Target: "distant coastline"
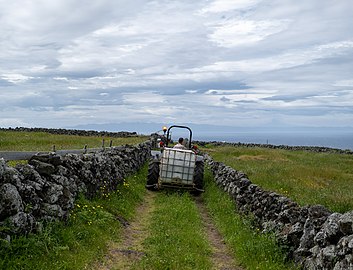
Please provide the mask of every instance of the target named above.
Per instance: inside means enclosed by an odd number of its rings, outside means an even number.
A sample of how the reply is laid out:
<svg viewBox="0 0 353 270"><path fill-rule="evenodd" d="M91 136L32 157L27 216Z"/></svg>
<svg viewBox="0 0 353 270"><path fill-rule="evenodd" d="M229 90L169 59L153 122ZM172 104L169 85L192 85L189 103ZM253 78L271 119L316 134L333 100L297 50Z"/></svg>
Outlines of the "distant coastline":
<svg viewBox="0 0 353 270"><path fill-rule="evenodd" d="M353 150L353 127L309 127L299 126L295 127L291 126L266 126L252 127L230 126L188 123L167 123L130 122L126 123L111 123L83 125L73 127L73 128L89 130L100 130L117 131L121 130L134 131L140 134L144 134L148 135L162 129L163 126L170 126L174 124L184 125L190 127L193 132L193 139L203 141L219 141L232 142L269 144L278 145L303 146L312 146L327 147ZM173 136L182 135L182 131L173 130Z"/></svg>
<svg viewBox="0 0 353 270"><path fill-rule="evenodd" d="M197 125L193 131L193 140L200 141L212 141L232 143L244 143L270 145L304 146L323 147L346 150L353 150L353 130L347 130L324 129L316 130L299 130L283 131L277 130L273 131L269 130L265 131L255 130L249 130L229 131L225 128L219 128L217 130L207 131L210 129L200 129ZM138 134L143 134L148 136L153 132L137 130L133 132L129 131L112 131L115 129L105 129L111 131L103 131L102 128L98 129L85 129L80 128L78 129L32 128L17 127L15 128L0 128L0 130L25 131L39 131L60 134L64 134L92 136L109 136L114 137L135 136ZM180 135L176 131L173 135L175 136ZM132 128L127 128L124 130L132 130ZM120 128L124 128L122 125ZM138 125L135 126L137 129Z"/></svg>
<svg viewBox="0 0 353 270"><path fill-rule="evenodd" d="M263 133L255 132L223 133L215 134L196 134L194 137L195 140L204 141L215 141L233 143L245 143L266 144L277 145L300 146L309 146L322 147L335 148L344 150L348 149L353 151L353 132L339 133L331 132L333 133L305 132L280 132L267 132Z"/></svg>

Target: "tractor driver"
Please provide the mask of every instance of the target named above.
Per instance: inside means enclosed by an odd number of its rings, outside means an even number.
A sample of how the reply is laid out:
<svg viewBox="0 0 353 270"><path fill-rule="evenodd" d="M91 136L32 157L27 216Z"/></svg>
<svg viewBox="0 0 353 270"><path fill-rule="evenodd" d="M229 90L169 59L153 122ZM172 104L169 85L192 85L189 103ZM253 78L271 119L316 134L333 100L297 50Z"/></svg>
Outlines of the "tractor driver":
<svg viewBox="0 0 353 270"><path fill-rule="evenodd" d="M187 148L183 145L184 139L183 138L179 138L178 142L173 148L186 150Z"/></svg>

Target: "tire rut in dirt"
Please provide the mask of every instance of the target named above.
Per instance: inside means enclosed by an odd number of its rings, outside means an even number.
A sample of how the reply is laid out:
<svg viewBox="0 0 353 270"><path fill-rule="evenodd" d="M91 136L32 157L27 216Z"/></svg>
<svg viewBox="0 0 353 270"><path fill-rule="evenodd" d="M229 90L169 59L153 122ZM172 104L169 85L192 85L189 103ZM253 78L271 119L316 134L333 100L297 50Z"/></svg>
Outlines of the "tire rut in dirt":
<svg viewBox="0 0 353 270"><path fill-rule="evenodd" d="M208 240L212 249L212 253L211 258L213 265L213 269L222 270L242 270L244 269L237 265L230 251L226 245L221 235L215 226L212 219L209 214L207 210L205 205L204 205L202 197L195 197L195 202L199 211L200 216L202 220Z"/></svg>

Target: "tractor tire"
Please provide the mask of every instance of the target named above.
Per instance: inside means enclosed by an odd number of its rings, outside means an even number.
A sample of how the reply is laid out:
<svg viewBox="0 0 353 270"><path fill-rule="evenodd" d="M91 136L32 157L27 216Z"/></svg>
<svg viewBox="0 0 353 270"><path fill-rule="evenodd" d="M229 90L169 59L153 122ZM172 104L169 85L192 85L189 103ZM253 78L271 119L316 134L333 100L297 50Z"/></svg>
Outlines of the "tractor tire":
<svg viewBox="0 0 353 270"><path fill-rule="evenodd" d="M194 181L195 187L194 194L198 195L202 193L204 189L204 161L197 161L195 165L194 174Z"/></svg>
<svg viewBox="0 0 353 270"><path fill-rule="evenodd" d="M157 188L159 176L159 173L160 161L156 160L150 160L149 162L147 179L146 188L150 190L156 190Z"/></svg>

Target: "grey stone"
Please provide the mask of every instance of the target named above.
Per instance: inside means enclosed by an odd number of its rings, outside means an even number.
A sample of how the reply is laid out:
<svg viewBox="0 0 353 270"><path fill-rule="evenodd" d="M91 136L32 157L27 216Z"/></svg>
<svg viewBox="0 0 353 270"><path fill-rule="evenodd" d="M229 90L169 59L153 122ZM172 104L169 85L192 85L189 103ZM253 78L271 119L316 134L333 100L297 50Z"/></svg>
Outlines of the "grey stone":
<svg viewBox="0 0 353 270"><path fill-rule="evenodd" d="M304 263L308 257L309 258L312 254L312 253L309 249L305 248L300 248L300 247L294 251L293 254L293 258L294 262L298 263L299 264L304 264Z"/></svg>
<svg viewBox="0 0 353 270"><path fill-rule="evenodd" d="M19 173L15 168L6 166L3 173L3 181L6 183L10 183L17 187L20 185L21 185L21 179Z"/></svg>
<svg viewBox="0 0 353 270"><path fill-rule="evenodd" d="M54 205L46 203L43 203L42 208L42 215L45 216L43 217L48 216L60 219L64 217L65 213L59 205L54 204Z"/></svg>
<svg viewBox="0 0 353 270"><path fill-rule="evenodd" d="M74 193L73 195L66 187L64 187L62 196L60 196L59 201L59 203L63 210L69 210L73 208L75 199Z"/></svg>
<svg viewBox="0 0 353 270"><path fill-rule="evenodd" d="M350 255L346 255L343 259L337 262L334 267L333 270L353 270L353 256L351 253Z"/></svg>
<svg viewBox="0 0 353 270"><path fill-rule="evenodd" d="M48 176L55 173L55 167L51 164L42 162L35 159L33 159L29 161L30 166L31 165L33 165L40 175L43 175Z"/></svg>
<svg viewBox="0 0 353 270"><path fill-rule="evenodd" d="M47 190L44 194L43 199L44 201L50 203L50 204L54 204L58 201L60 196L63 195L63 186L55 184L56 183L51 183Z"/></svg>
<svg viewBox="0 0 353 270"><path fill-rule="evenodd" d="M50 155L49 153L40 153L38 154L37 154L29 159L29 162L33 162L31 161L35 160L45 163L49 163Z"/></svg>
<svg viewBox="0 0 353 270"><path fill-rule="evenodd" d="M351 236L345 236L340 239L337 245L338 254L339 256L343 256L353 252L353 235L349 235Z"/></svg>
<svg viewBox="0 0 353 270"><path fill-rule="evenodd" d="M334 267L334 262L337 256L336 246L335 245L331 245L322 249L321 254L322 252L323 261L323 265L327 267L328 266L330 265L329 269L332 269L333 265Z"/></svg>
<svg viewBox="0 0 353 270"><path fill-rule="evenodd" d="M69 176L69 172L67 168L61 165L60 165L56 167L57 171L57 174L60 175L65 176Z"/></svg>
<svg viewBox="0 0 353 270"><path fill-rule="evenodd" d="M22 212L18 212L13 216L9 217L8 221L11 227L15 233L28 233L32 231L35 227L35 220L32 215Z"/></svg>
<svg viewBox="0 0 353 270"><path fill-rule="evenodd" d="M267 233L274 232L278 233L282 232L284 225L285 224L276 221L270 220L271 221L266 221L262 223L263 230L262 231L262 232Z"/></svg>
<svg viewBox="0 0 353 270"><path fill-rule="evenodd" d="M353 234L353 211L349 211L351 212L344 213L338 221L340 230L344 235L348 235Z"/></svg>
<svg viewBox="0 0 353 270"><path fill-rule="evenodd" d="M63 159L60 155L52 154L49 157L49 163L55 166L55 167L63 164Z"/></svg>
<svg viewBox="0 0 353 270"><path fill-rule="evenodd" d="M298 222L300 215L300 208L295 206L294 207L288 208L282 211L278 214L278 220L279 220L284 223L287 223L294 224ZM284 208L283 206L282 208Z"/></svg>
<svg viewBox="0 0 353 270"><path fill-rule="evenodd" d="M42 189L46 182L34 168L32 165L17 165L16 167L18 171L22 174L24 181L35 188L35 190L42 190Z"/></svg>
<svg viewBox="0 0 353 270"><path fill-rule="evenodd" d="M1 180L4 173L6 166L7 166L5 160L2 158L0 158L0 180ZM1 181L0 182L1 184Z"/></svg>
<svg viewBox="0 0 353 270"><path fill-rule="evenodd" d="M315 228L313 223L311 219L309 218L308 218L304 226L303 234L300 240L300 248L307 249L309 249L313 247L314 245L314 238L316 234Z"/></svg>
<svg viewBox="0 0 353 270"><path fill-rule="evenodd" d="M56 175L54 174L50 176L51 180L55 183L64 186L62 185L67 185L68 183L67 184L68 179L64 176L60 175Z"/></svg>
<svg viewBox="0 0 353 270"><path fill-rule="evenodd" d="M333 269L336 262L337 257L336 254L336 249L334 245L332 245L322 249L318 246L313 247L310 251L311 255L307 257L304 261L304 269L317 270L319 269L324 270L328 270Z"/></svg>
<svg viewBox="0 0 353 270"><path fill-rule="evenodd" d="M23 210L22 199L16 187L13 185L9 183L4 183L0 188L0 220L6 218L7 216L11 216Z"/></svg>
<svg viewBox="0 0 353 270"><path fill-rule="evenodd" d="M331 213L328 209L321 205L313 205L308 208L308 213L309 217L315 219L324 218L328 217Z"/></svg>
<svg viewBox="0 0 353 270"><path fill-rule="evenodd" d="M303 262L304 268L304 269L311 270L318 270L322 268L317 268L317 264L314 258L308 257L310 258L305 259L304 264Z"/></svg>
<svg viewBox="0 0 353 270"><path fill-rule="evenodd" d="M287 239L291 246L295 248L299 247L300 243L300 240L303 234L303 230L304 230L303 226L304 225L299 222L298 222L291 226L289 231L287 235Z"/></svg>
<svg viewBox="0 0 353 270"><path fill-rule="evenodd" d="M314 239L315 243L323 247L328 245L331 244L336 244L342 235L342 234L339 227L339 221L341 217L341 214L337 213L332 213L327 219L322 226L321 230L317 234Z"/></svg>

